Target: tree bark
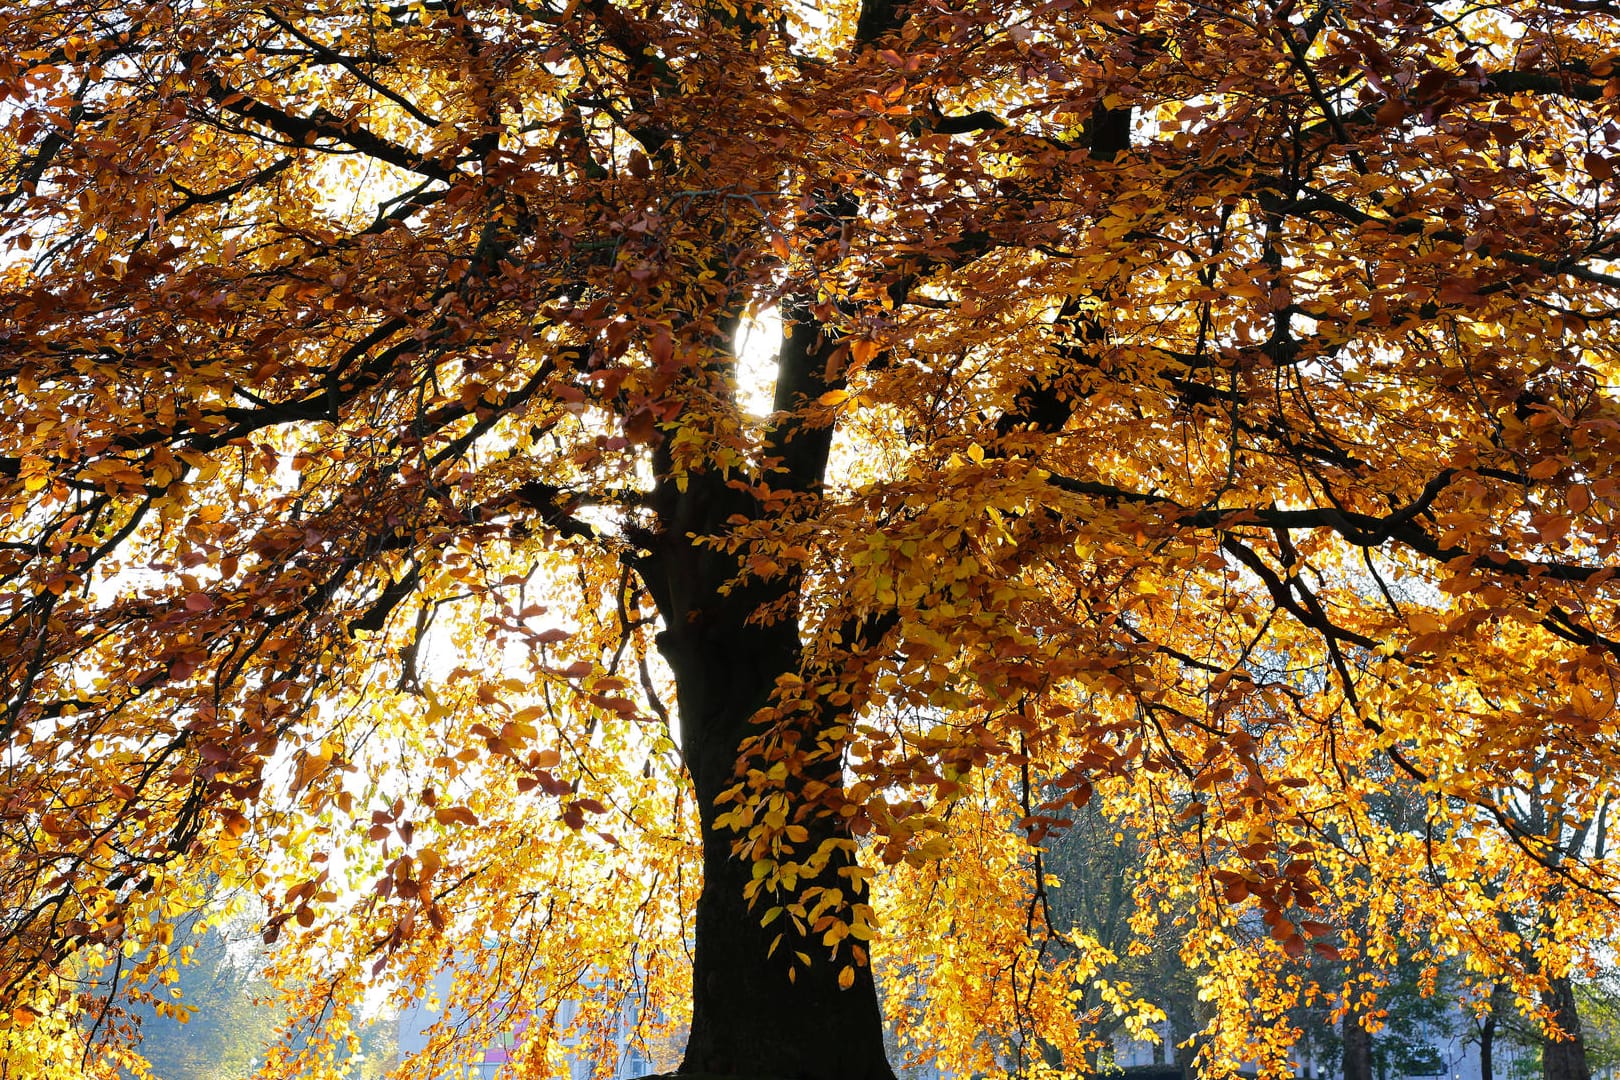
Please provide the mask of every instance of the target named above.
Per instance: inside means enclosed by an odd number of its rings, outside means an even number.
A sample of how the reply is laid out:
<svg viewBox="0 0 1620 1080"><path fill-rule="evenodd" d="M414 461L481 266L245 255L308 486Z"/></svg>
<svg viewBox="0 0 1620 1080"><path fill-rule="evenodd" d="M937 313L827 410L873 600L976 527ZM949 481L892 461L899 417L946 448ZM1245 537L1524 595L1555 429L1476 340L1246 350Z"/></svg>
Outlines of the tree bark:
<svg viewBox="0 0 1620 1080"><path fill-rule="evenodd" d="M1482 1021L1479 1047L1480 1057L1480 1080L1494 1080L1493 1049L1495 1029L1497 1022L1494 1010Z"/></svg>
<svg viewBox="0 0 1620 1080"><path fill-rule="evenodd" d="M1543 1080L1591 1080L1572 981L1565 977L1551 980L1548 992L1543 996L1543 1003L1552 1010L1554 1021L1564 1034L1564 1038L1547 1040L1543 1048L1542 1063Z"/></svg>
<svg viewBox="0 0 1620 1080"><path fill-rule="evenodd" d="M884 1049L881 1012L870 965L853 964L847 941L832 961L820 934L784 915L761 927L768 900L749 906L744 890L753 878L752 861L732 854L733 830L718 822L717 796L737 782L743 742L759 730L752 720L771 700L779 675L800 673L803 657L796 600L801 583L796 574L738 583L739 557L693 540L719 534L737 517L753 519L764 512L753 496L729 485L717 472L696 473L676 484L665 447L653 453L658 482L650 502L660 522L649 553L634 564L653 596L665 627L657 644L675 676L680 740L700 813L704 878L693 926L693 1020L680 1073L766 1080L895 1080ZM819 487L831 438L830 429L778 433L784 488L810 493ZM778 400L819 392L817 381L802 374L823 365L832 339L801 331L799 342L784 343ZM816 880L798 879L796 892L817 884L841 890L852 903L866 901L861 881L838 874L855 860L851 843L841 847ZM806 828L809 837L795 846L802 859L828 839L851 839L843 819L806 811L792 820ZM788 784L815 778L831 787L842 785L841 761L834 756ZM802 735L814 741L816 723L833 723L838 717L821 714ZM846 989L837 984L841 969L853 965L854 982ZM764 611L774 611L774 621L760 621ZM812 962L793 963L800 952Z"/></svg>
<svg viewBox="0 0 1620 1080"><path fill-rule="evenodd" d="M786 917L761 928L765 902L750 909L743 892L752 877L752 864L732 854L733 831L716 823L716 797L735 781L740 744L751 732L750 718L768 701L778 675L797 670L800 652L796 626L790 621L762 628L732 617L735 599L706 609L706 616L661 634L660 647L675 673L683 744L700 811L703 846L703 884L694 923L694 1014L681 1073L797 1080L894 1080L883 1046L881 1017L871 966L855 965L853 986L842 990L837 982L839 970L849 962L847 948L834 963L817 936L801 936ZM836 873L852 859L845 853L833 859L819 882L851 894L852 882ZM804 822L811 834L804 851L843 831L830 820L811 818ZM798 951L812 958L789 978L790 960ZM784 939L771 951L772 940L780 933Z"/></svg>
<svg viewBox="0 0 1620 1080"><path fill-rule="evenodd" d="M1343 1019L1343 1080L1373 1080L1372 1037L1362 1023L1361 1010L1353 1008Z"/></svg>

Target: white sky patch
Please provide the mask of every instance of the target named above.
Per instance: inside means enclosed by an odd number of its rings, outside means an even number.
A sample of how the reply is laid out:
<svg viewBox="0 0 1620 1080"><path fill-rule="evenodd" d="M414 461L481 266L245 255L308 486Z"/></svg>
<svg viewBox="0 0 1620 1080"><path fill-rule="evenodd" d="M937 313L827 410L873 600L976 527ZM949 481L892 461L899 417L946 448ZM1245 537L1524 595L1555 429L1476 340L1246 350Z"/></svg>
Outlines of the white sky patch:
<svg viewBox="0 0 1620 1080"><path fill-rule="evenodd" d="M779 310L775 306L762 309L745 318L738 330L735 350L737 358L737 403L744 411L756 417L764 417L772 411L775 384L778 374L778 356L782 333L782 322Z"/></svg>

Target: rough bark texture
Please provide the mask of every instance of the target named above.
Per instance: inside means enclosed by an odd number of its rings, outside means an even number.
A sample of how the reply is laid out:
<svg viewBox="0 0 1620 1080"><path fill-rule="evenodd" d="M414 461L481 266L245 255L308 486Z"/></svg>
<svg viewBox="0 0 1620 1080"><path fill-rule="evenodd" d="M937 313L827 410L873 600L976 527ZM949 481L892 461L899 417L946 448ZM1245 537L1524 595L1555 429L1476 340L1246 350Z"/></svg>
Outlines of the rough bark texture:
<svg viewBox="0 0 1620 1080"><path fill-rule="evenodd" d="M1566 1037L1561 1039L1549 1039L1543 1048L1542 1065L1543 1080L1590 1080L1590 1072L1586 1057L1584 1042L1572 982L1567 978L1551 979L1551 986L1542 1001L1552 1010L1555 1022Z"/></svg>

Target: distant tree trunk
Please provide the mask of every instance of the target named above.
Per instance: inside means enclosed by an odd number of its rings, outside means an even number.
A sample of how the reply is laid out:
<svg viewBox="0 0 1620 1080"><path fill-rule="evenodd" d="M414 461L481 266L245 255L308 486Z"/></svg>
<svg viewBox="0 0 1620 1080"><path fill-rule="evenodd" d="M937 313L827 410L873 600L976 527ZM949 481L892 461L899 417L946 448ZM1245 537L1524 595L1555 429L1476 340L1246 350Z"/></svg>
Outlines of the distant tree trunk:
<svg viewBox="0 0 1620 1080"><path fill-rule="evenodd" d="M1498 1014L1506 1003L1507 987L1502 982L1493 985L1487 1004L1488 1008L1480 1027L1480 1080L1494 1080L1494 1062L1493 1057L1495 1037L1498 1025Z"/></svg>
<svg viewBox="0 0 1620 1080"><path fill-rule="evenodd" d="M1197 1080L1198 1074L1194 1062L1197 1052L1197 1046L1183 1046L1179 1045L1175 1048L1174 1062L1186 1080Z"/></svg>
<svg viewBox="0 0 1620 1080"><path fill-rule="evenodd" d="M1492 1057L1495 1030L1497 1022L1494 1009L1486 1017L1482 1023L1479 1047L1480 1051L1480 1080L1494 1080L1493 1061Z"/></svg>
<svg viewBox="0 0 1620 1080"><path fill-rule="evenodd" d="M1346 1015L1343 1021L1343 1080L1373 1080L1372 1037L1362 1023L1362 1010L1354 1006Z"/></svg>
<svg viewBox="0 0 1620 1080"><path fill-rule="evenodd" d="M1544 1046L1542 1058L1543 1080L1591 1080L1572 981L1565 977L1551 980L1548 992L1543 997L1543 1003L1551 1009L1554 1021L1566 1037L1558 1039L1548 1039Z"/></svg>
<svg viewBox="0 0 1620 1080"><path fill-rule="evenodd" d="M1174 1030L1176 1040L1174 1059L1186 1080L1198 1080L1200 1074L1197 1065L1197 1057L1204 1044L1202 1034L1213 1015L1213 1006L1209 1003L1194 998L1186 1012L1186 1032ZM1179 1029L1180 1025L1173 1020L1173 1025Z"/></svg>

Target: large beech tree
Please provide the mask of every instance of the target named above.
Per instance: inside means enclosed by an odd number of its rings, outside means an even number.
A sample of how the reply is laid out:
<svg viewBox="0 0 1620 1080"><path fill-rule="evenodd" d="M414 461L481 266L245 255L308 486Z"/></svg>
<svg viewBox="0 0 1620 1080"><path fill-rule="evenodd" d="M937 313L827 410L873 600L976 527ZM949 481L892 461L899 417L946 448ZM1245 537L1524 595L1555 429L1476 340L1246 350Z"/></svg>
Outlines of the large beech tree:
<svg viewBox="0 0 1620 1080"><path fill-rule="evenodd" d="M1308 944L1376 969L1388 902L1532 1004L1587 960L1615 880L1567 823L1600 832L1616 774L1620 251L1620 13L1603 0L1470 3L1360 0L761 3L754 0L21 0L0 11L0 665L0 1021L17 1069L116 1061L119 994L161 992L177 915L221 883L264 897L287 991L316 1034L292 1032L271 1071L316 1076L371 984L423 989L441 964L461 973L432 1055L523 1021L537 1076L565 999L641 994L648 1015L692 1009L682 1072L834 1080L889 1078L868 942L895 964L893 1007L961 1068L1085 1055L1066 995L1096 960L1051 922L1038 843L1097 791L1134 820L1145 866L1179 901L1136 911L1198 911L1186 954L1219 988L1208 1051L1281 1059L1255 1028ZM1533 959L1495 930L1510 907L1543 929ZM1374 804L1396 789L1422 809L1402 830L1383 827ZM1558 806L1546 830L1511 809L1529 789ZM1353 984L1333 991L1355 1018L1369 1006Z"/></svg>

